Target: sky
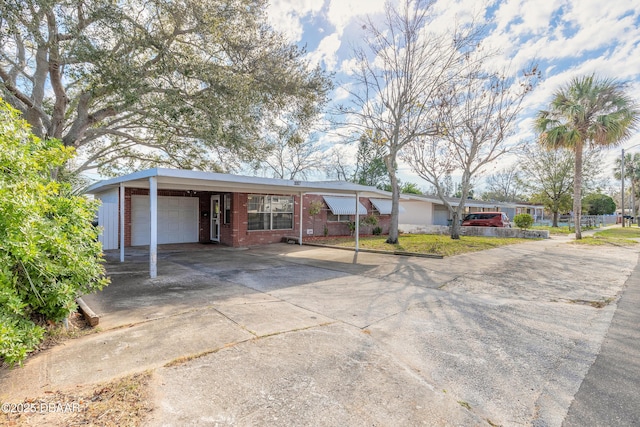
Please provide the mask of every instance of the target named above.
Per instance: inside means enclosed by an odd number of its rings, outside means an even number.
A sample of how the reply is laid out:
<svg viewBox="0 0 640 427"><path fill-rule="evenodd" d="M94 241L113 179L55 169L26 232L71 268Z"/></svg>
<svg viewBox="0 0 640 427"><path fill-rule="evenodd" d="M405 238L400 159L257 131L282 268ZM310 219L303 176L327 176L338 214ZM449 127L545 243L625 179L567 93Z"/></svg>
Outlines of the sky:
<svg viewBox="0 0 640 427"><path fill-rule="evenodd" d="M434 24L445 26L474 12L479 12L490 30L485 43L498 49L501 53L491 61L498 66L507 66L515 70L525 69L535 59L542 72L542 80L525 100L525 108L513 138L533 141L532 118L536 111L546 108L554 92L575 77L594 74L629 82L628 94L640 103L640 0L491 0L484 2L477 0L436 0L433 7L441 17ZM271 0L267 14L272 26L286 35L290 41L306 48L308 60L334 74L336 88L330 97L334 102L344 101L347 94L344 88L351 83L350 66L353 48L361 43L365 34L362 21L367 15L376 20L381 18L384 5L384 0ZM606 152L604 170L612 170L614 159L620 156L622 146L629 152L640 151L640 130L620 146ZM415 182L427 189L428 185L412 172L408 166L400 164L399 173L401 180ZM494 164L494 170L500 170L509 160L505 159L502 164ZM482 188L481 180L476 187Z"/></svg>

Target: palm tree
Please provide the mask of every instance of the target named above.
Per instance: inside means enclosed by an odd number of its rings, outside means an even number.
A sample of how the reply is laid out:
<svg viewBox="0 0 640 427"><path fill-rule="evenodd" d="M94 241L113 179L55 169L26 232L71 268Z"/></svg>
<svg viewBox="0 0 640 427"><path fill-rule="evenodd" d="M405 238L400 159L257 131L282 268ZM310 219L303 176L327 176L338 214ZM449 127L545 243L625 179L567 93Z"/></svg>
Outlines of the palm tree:
<svg viewBox="0 0 640 427"><path fill-rule="evenodd" d="M636 218L636 204L635 199L640 183L640 153L631 154L627 153L624 157L624 179L630 179L631 183L631 197L632 203L631 216ZM621 172L622 159L617 158L614 168L614 178L620 180L622 179Z"/></svg>
<svg viewBox="0 0 640 427"><path fill-rule="evenodd" d="M574 78L569 84L555 91L549 110L540 110L535 121L535 128L540 134L539 143L547 149L567 148L575 152L574 189L574 200L573 205L576 239L582 239L580 226L583 152L585 145L608 147L615 145L630 137L640 118L640 112L634 100L625 94L625 85L619 81L603 78L597 78L592 75Z"/></svg>

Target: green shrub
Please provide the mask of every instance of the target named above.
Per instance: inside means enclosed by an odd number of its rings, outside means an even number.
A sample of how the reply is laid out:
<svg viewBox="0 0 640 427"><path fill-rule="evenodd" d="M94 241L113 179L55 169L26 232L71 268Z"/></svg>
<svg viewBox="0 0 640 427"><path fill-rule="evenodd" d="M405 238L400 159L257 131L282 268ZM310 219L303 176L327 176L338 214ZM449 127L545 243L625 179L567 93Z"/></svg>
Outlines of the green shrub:
<svg viewBox="0 0 640 427"><path fill-rule="evenodd" d="M18 117L18 113L0 99L0 358L11 365L21 362L41 341L44 331L31 320L37 316L57 323L76 309L75 298L101 288L109 282L104 276L101 245L97 240L98 230L91 225L98 205L83 197L73 195L70 185L52 180L51 172L60 169L72 156L74 151L55 140L42 140L31 134L28 125Z"/></svg>
<svg viewBox="0 0 640 427"><path fill-rule="evenodd" d="M376 226L372 231L373 235L380 235L382 232L382 228L378 226Z"/></svg>
<svg viewBox="0 0 640 427"><path fill-rule="evenodd" d="M361 225L367 225L376 226L378 223L378 218L374 215L369 215L361 220Z"/></svg>
<svg viewBox="0 0 640 427"><path fill-rule="evenodd" d="M521 229L528 229L532 227L534 221L532 216L530 214L522 213L523 214L519 214L514 217L514 221L517 227Z"/></svg>

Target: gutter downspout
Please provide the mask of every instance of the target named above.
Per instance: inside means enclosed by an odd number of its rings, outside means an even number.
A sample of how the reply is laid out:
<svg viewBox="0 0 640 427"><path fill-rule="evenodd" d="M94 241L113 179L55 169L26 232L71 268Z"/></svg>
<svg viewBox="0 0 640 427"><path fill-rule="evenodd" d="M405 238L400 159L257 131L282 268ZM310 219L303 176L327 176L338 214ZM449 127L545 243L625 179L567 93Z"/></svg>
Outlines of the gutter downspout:
<svg viewBox="0 0 640 427"><path fill-rule="evenodd" d="M120 229L120 262L123 263L125 258L125 187L123 182L121 181L119 191Z"/></svg>
<svg viewBox="0 0 640 427"><path fill-rule="evenodd" d="M304 192L300 192L299 195L300 199L299 216L299 245L302 246L303 233L302 229L303 225L303 200Z"/></svg>

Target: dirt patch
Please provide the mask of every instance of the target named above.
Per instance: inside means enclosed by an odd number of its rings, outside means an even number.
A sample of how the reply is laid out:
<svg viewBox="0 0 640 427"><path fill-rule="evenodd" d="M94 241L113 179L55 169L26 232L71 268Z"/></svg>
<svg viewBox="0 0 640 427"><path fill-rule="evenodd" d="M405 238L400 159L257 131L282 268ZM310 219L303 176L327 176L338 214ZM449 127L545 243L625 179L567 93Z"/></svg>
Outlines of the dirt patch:
<svg viewBox="0 0 640 427"><path fill-rule="evenodd" d="M614 298L603 298L605 299L597 300L586 300L578 299L570 300L571 303L577 304L588 305L595 308L603 308L610 304L612 301L613 303Z"/></svg>
<svg viewBox="0 0 640 427"><path fill-rule="evenodd" d="M141 426L152 408L149 398L149 384L152 374L148 371L143 373L129 376L95 386L79 388L75 390L56 391L37 398L27 399L20 403L2 402L2 411L0 415L0 425L13 426L24 426L43 425L57 427L76 425L97 426Z"/></svg>

